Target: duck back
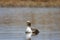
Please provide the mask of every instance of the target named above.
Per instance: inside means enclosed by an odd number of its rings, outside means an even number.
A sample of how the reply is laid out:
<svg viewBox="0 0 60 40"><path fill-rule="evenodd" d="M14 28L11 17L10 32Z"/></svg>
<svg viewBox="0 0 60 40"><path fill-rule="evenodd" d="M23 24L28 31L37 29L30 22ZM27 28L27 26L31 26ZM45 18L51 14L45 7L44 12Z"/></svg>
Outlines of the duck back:
<svg viewBox="0 0 60 40"><path fill-rule="evenodd" d="M39 34L39 30L37 29L32 28L32 32L33 30L32 35L34 36Z"/></svg>

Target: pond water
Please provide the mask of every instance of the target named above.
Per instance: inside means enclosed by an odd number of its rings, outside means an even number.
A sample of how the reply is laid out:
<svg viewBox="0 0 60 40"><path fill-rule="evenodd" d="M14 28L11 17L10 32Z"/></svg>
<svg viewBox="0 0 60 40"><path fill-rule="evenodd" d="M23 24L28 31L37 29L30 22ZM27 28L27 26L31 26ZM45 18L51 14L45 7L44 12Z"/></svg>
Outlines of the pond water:
<svg viewBox="0 0 60 40"><path fill-rule="evenodd" d="M26 39L25 35L26 37L25 32L26 27L22 26L10 26L4 25L0 25L0 40L26 40ZM36 36L32 36L32 38L30 39L35 40L60 40L60 33L58 32L54 32L44 31L46 32L40 31L40 33ZM40 29L39 28L39 30L40 30Z"/></svg>
<svg viewBox="0 0 60 40"><path fill-rule="evenodd" d="M0 24L0 40L26 40L26 38L25 38L26 35L25 34L26 25L23 25L23 24L22 25L17 25L17 26L12 24L12 25L8 25L9 24L5 25L5 24ZM55 24L52 24L52 27L53 27L53 31L46 29L47 27L46 28L44 26L46 26L46 25L43 25L43 24L41 25L40 24L36 24L37 28L40 30L40 33L37 36L32 36L32 38L31 38L32 40L60 40L60 28L58 28L56 26L59 26ZM5 15L6 13L11 14L12 13L14 14L14 13L31 13L32 12L32 13L37 13L38 15L39 13L48 13L48 12L51 12L51 13L56 13L60 11L60 9L59 8L0 8L0 16L2 16ZM51 25L49 25L50 27ZM55 27L56 29L54 29ZM0 19L1 20L1 19ZM48 26L48 25L47 25Z"/></svg>

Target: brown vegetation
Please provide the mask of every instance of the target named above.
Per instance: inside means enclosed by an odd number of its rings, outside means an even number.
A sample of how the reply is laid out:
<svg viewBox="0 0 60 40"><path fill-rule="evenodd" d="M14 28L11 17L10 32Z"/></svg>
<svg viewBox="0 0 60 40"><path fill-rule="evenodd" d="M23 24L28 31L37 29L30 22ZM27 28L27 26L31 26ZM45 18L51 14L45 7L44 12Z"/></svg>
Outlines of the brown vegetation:
<svg viewBox="0 0 60 40"><path fill-rule="evenodd" d="M0 0L0 7L60 7L60 0Z"/></svg>

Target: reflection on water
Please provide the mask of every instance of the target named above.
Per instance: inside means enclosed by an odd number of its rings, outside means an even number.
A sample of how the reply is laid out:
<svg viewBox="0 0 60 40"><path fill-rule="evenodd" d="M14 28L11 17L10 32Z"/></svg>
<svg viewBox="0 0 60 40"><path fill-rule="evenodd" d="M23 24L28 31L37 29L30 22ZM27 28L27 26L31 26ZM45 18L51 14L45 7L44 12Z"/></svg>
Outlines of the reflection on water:
<svg viewBox="0 0 60 40"><path fill-rule="evenodd" d="M33 26L37 28L40 30L40 33L37 36L32 36L32 38L31 38L32 40L60 40L60 19L59 18L60 18L60 9L59 8L0 8L0 40L26 40L25 36L26 37L26 35L25 35L25 29L26 29L26 22L27 20L32 20L33 23L32 23L33 25L32 25L33 28ZM7 14L8 16L5 16ZM8 17L5 19L5 17ZM11 24L8 24L8 23L11 23ZM14 23L17 23L14 25ZM8 20L6 20L8 18ZM6 21L8 21L7 23ZM6 24L4 24L5 22ZM16 25L19 24L19 25ZM19 19L17 20L17 19ZM32 14L33 13L33 14ZM3 16L4 16L4 17ZM11 19L10 18L11 18ZM11 20L12 19L12 20ZM17 22L18 22L18 23Z"/></svg>
<svg viewBox="0 0 60 40"><path fill-rule="evenodd" d="M2 25L4 26L0 25L0 40L25 40L26 34L25 36L25 31L26 27L22 26L12 26ZM60 33L58 32L53 32L43 31L45 32L41 31L40 31L39 35L35 36L31 36L33 37L30 39L35 40L57 40L58 39L59 40L60 38ZM40 29L39 28L39 30L40 30Z"/></svg>

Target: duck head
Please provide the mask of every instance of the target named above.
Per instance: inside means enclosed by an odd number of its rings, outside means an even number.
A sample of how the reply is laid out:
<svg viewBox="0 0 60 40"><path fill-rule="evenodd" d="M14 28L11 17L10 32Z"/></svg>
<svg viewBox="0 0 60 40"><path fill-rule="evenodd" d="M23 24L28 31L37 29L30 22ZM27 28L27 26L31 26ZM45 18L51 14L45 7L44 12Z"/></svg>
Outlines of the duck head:
<svg viewBox="0 0 60 40"><path fill-rule="evenodd" d="M27 26L31 27L31 22L29 21L27 21Z"/></svg>

